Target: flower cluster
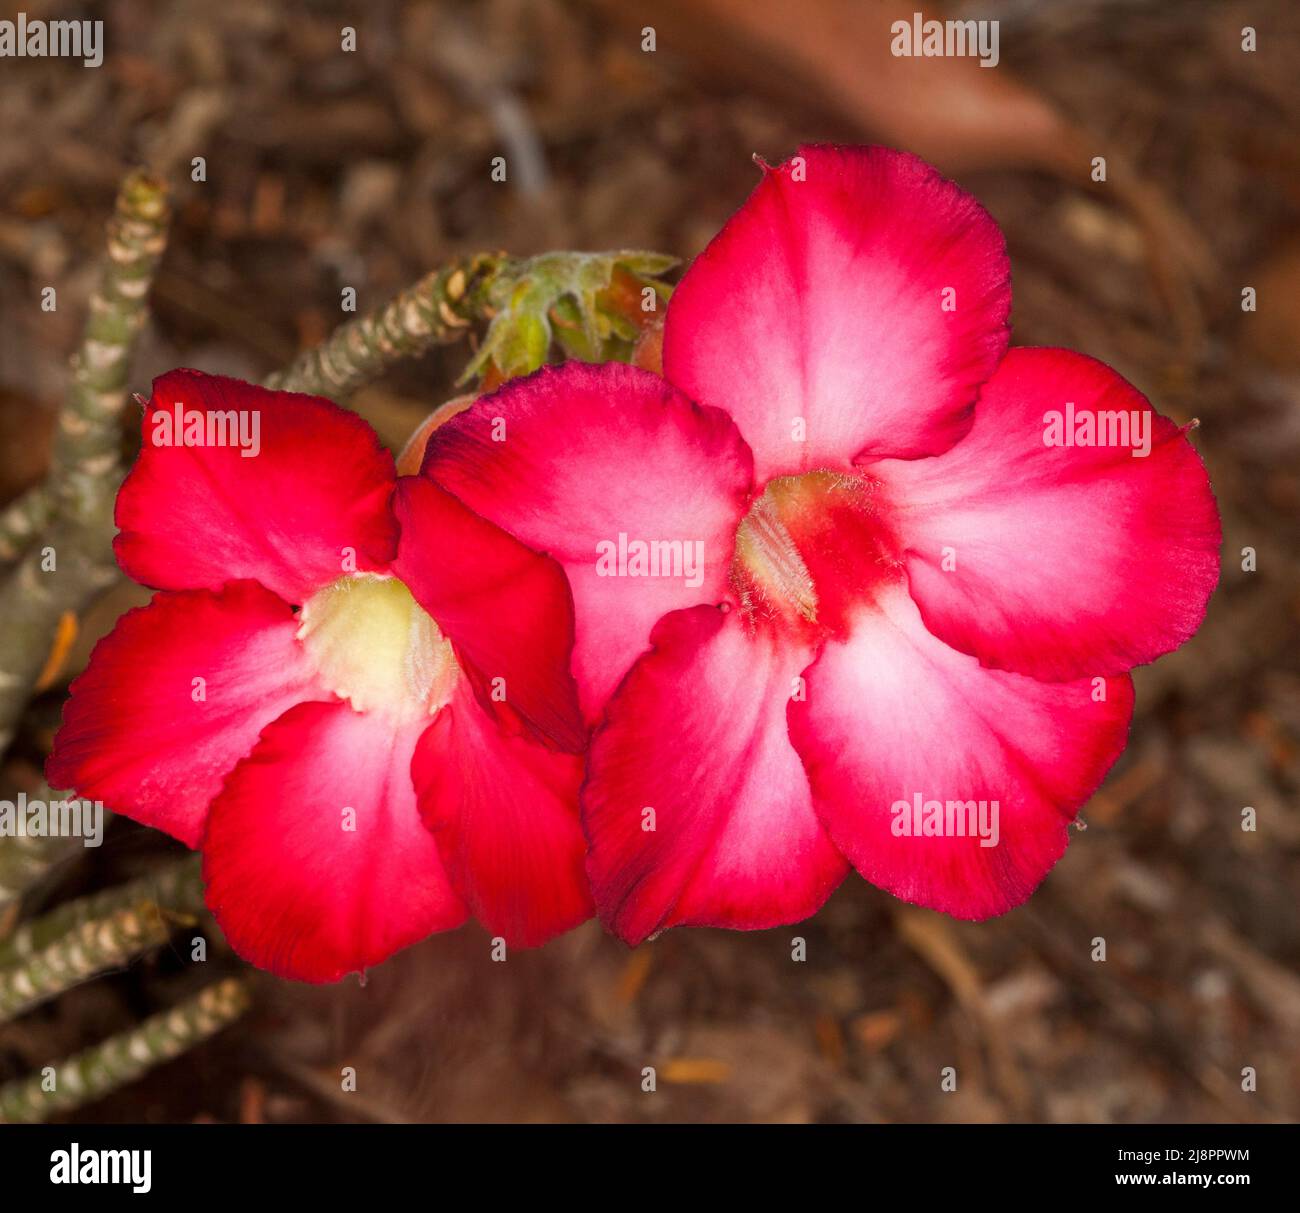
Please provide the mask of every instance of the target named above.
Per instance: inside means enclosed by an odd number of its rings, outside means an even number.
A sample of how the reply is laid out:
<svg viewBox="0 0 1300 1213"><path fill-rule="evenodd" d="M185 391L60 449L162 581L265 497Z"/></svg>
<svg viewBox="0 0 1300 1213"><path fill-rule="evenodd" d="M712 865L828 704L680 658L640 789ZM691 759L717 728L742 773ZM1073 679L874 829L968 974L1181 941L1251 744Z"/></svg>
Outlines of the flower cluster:
<svg viewBox="0 0 1300 1213"><path fill-rule="evenodd" d="M512 944L535 945L596 913L631 945L675 924L769 927L813 914L851 868L900 898L965 918L986 918L1023 903L1065 850L1069 824L1124 747L1134 697L1128 670L1175 648L1195 633L1218 577L1219 519L1204 467L1184 433L1106 365L1067 350L1009 347L1010 267L998 227L975 201L912 156L877 148L809 147L774 169L685 274L666 313L661 372L569 362L505 384L431 430L419 475L399 476L368 426L331 403L183 371L159 378L145 416L143 452L119 494L117 556L126 573L160 593L119 622L73 687L48 778L203 849L209 903L235 948L258 965L304 980L332 980L471 915ZM157 442L153 416L187 413L260 437L256 458L236 444Z"/></svg>

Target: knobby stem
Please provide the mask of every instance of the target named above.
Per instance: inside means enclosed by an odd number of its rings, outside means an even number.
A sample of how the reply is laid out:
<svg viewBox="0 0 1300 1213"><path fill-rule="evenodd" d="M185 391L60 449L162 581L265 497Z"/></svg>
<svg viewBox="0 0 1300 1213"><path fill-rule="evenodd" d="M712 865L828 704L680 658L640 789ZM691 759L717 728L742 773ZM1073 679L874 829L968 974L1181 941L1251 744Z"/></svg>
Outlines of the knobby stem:
<svg viewBox="0 0 1300 1213"><path fill-rule="evenodd" d="M205 909L199 856L192 855L168 864L123 884L65 903L18 927L6 938L0 936L0 970L20 964L87 922L105 918L124 908L149 905L157 906L161 912L184 916L198 915Z"/></svg>
<svg viewBox="0 0 1300 1213"><path fill-rule="evenodd" d="M26 892L37 884L80 839L56 835L29 835L24 833L0 838L0 950L4 945L5 934L5 914ZM50 790L48 785L43 785L35 797L48 803L52 800L70 799Z"/></svg>
<svg viewBox="0 0 1300 1213"><path fill-rule="evenodd" d="M482 253L460 258L431 273L376 310L340 326L323 344L302 354L289 367L266 378L266 387L319 395L342 401L401 359L418 356L433 347L460 340L485 318L493 282L509 262L500 254Z"/></svg>
<svg viewBox="0 0 1300 1213"><path fill-rule="evenodd" d="M37 1122L100 1098L207 1039L241 1016L249 1006L248 985L242 978L230 978L212 984L197 995L140 1023L137 1027L71 1057L50 1070L0 1087L0 1120L12 1123Z"/></svg>
<svg viewBox="0 0 1300 1213"><path fill-rule="evenodd" d="M69 390L58 419L51 470L46 481L4 514L0 542L27 549L0 588L0 616L6 623L0 638L0 754L6 749L42 669L61 617L67 610L79 615L93 598L116 579L112 556L113 502L120 479L121 416L127 400L130 361L147 316L147 294L164 249L170 213L166 187L144 173L133 173L123 182L108 233L107 254L99 284L92 295L82 341L71 361Z"/></svg>
<svg viewBox="0 0 1300 1213"><path fill-rule="evenodd" d="M48 483L43 482L34 486L6 507L0 513L0 569L10 564L24 552L53 517L55 505L54 495Z"/></svg>
<svg viewBox="0 0 1300 1213"><path fill-rule="evenodd" d="M0 970L0 1022L17 1016L102 972L124 967L134 959L166 942L174 926L155 904L143 903L116 910L105 917L88 921L72 928L66 935L36 952L21 964Z"/></svg>

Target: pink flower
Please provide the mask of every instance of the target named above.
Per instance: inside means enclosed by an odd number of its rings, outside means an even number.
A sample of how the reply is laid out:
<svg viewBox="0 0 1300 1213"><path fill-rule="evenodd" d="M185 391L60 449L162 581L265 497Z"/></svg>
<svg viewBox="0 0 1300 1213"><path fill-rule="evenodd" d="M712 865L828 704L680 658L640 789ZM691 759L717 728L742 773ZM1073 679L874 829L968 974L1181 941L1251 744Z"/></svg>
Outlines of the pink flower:
<svg viewBox="0 0 1300 1213"><path fill-rule="evenodd" d="M773 170L688 271L668 307L662 377L623 366L567 366L504 386L432 435L423 473L567 570L576 604L574 665L585 714L596 722L582 802L594 896L601 918L631 944L674 924L769 927L814 913L852 864L868 880L901 898L966 918L985 918L1022 903L1064 852L1070 822L1124 747L1134 695L1127 670L1175 648L1195 633L1217 580L1220 525L1204 468L1184 434L1107 366L1065 349L1008 349L1009 263L998 227L975 201L914 157L879 148L809 147Z"/></svg>
<svg viewBox="0 0 1300 1213"><path fill-rule="evenodd" d="M46 772L49 780L203 850L208 902L236 951L281 976L333 981L472 914L511 943L534 945L590 916L576 797L585 737L571 675L572 607L563 573L552 560L525 547L424 478L396 476L392 459L362 420L322 398L275 392L189 370L158 378L144 417L144 447L118 496L116 555L130 577L161 590L148 605L123 616L74 685Z"/></svg>

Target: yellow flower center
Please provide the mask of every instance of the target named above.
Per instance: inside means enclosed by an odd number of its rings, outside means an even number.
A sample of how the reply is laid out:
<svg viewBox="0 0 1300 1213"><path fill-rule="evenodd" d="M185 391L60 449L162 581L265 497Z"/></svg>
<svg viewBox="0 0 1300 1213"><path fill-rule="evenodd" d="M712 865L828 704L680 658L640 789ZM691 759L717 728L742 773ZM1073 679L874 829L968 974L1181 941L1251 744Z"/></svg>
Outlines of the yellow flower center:
<svg viewBox="0 0 1300 1213"><path fill-rule="evenodd" d="M356 711L377 711L405 719L434 712L450 699L459 671L450 642L442 634L434 620L417 603L404 583L393 577L361 574L345 576L322 588L302 605L297 635L316 665L318 676L330 690L350 702Z"/></svg>
<svg viewBox="0 0 1300 1213"><path fill-rule="evenodd" d="M730 579L749 617L786 621L797 627L835 625L835 621L825 618L827 592L838 599L847 580L864 594L891 562L884 556L884 536L874 482L865 475L824 470L771 479L738 527ZM817 586L817 577L838 579L836 585Z"/></svg>
<svg viewBox="0 0 1300 1213"><path fill-rule="evenodd" d="M785 523L782 506L788 494L782 491L780 479L770 483L742 521L737 531L734 573L744 601L752 607L760 600L791 610L811 622L816 621L817 593L811 575ZM781 478L791 482L795 477Z"/></svg>

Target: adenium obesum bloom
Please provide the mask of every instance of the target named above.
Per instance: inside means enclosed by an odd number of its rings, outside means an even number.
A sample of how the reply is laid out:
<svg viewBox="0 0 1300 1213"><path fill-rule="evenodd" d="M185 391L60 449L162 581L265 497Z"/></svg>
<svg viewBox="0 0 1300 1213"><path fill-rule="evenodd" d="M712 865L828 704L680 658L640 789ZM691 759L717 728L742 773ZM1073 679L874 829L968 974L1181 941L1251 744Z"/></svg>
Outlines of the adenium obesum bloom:
<svg viewBox="0 0 1300 1213"><path fill-rule="evenodd" d="M115 555L129 576L160 591L148 605L123 616L73 685L47 769L48 780L202 849L208 902L235 950L257 965L302 980L330 981L473 915L512 944L533 945L591 916L576 803L585 733L569 668L573 631L571 598L560 567L477 515L425 478L396 476L393 459L362 420L324 399L263 389L189 370L159 377L144 415L143 449L117 496Z"/></svg>
<svg viewBox="0 0 1300 1213"><path fill-rule="evenodd" d="M422 473L567 570L576 604L575 674L594 733L581 801L594 897L601 918L631 944L675 923L754 928L794 921L815 911L852 865L868 880L906 900L966 918L986 918L1023 902L1065 850L1069 824L1124 747L1134 697L1128 670L1177 647L1197 629L1218 576L1219 518L1204 468L1184 433L1106 365L1065 349L1009 348L1010 266L998 226L973 199L912 156L878 148L804 147L791 162L766 170L754 193L686 273L667 310L662 376L629 367L565 365L504 386L432 433Z"/></svg>

